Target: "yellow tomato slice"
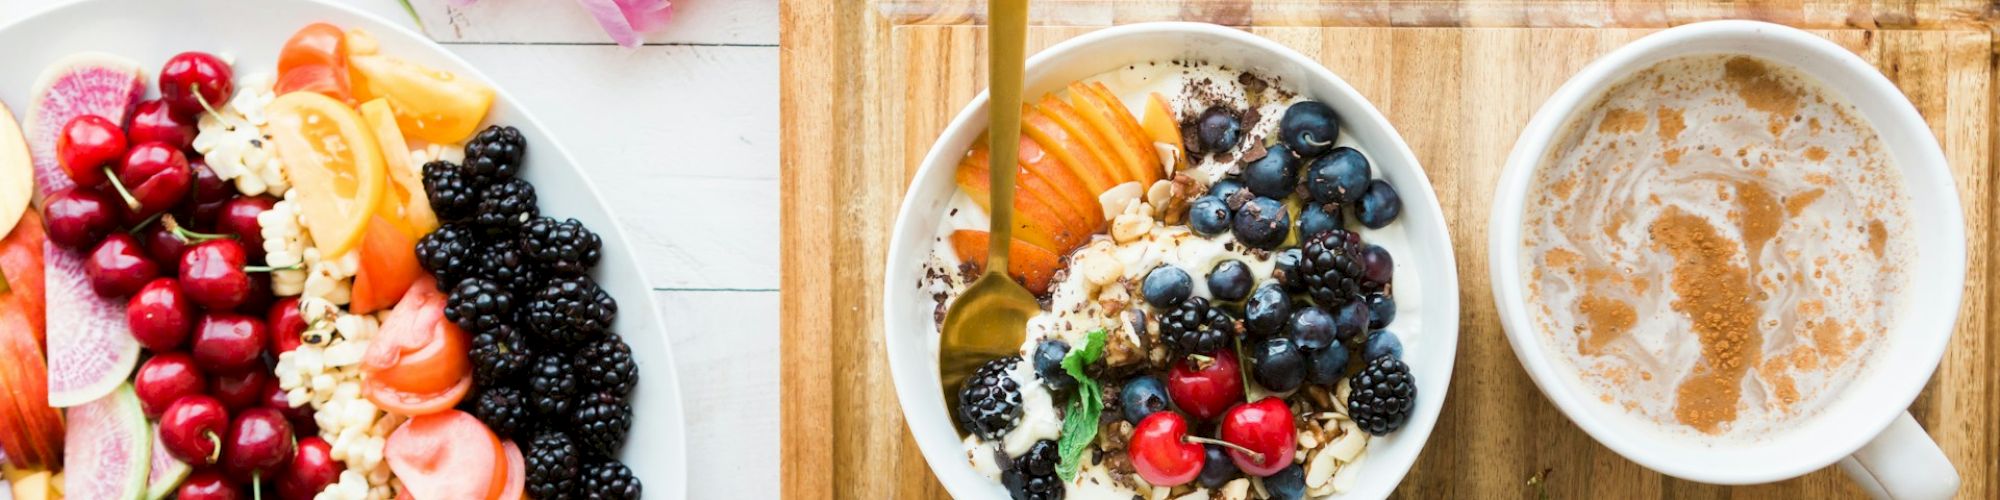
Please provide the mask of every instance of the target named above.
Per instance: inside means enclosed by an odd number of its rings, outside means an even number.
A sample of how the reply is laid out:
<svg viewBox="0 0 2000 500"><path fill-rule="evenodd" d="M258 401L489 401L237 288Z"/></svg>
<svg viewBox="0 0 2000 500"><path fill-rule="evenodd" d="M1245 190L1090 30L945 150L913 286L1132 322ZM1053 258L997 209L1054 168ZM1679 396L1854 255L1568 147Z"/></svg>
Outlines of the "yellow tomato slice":
<svg viewBox="0 0 2000 500"><path fill-rule="evenodd" d="M382 54L350 54L349 65L362 77L355 82L357 96L366 99L378 98L387 100L402 131L410 136L434 143L457 143L468 139L483 120L494 99L494 91L486 85L460 78L451 72L432 69L394 56Z"/></svg>
<svg viewBox="0 0 2000 500"><path fill-rule="evenodd" d="M389 104L380 98L363 103L358 110L371 127L382 151L389 181L382 201L377 210L389 223L396 224L414 239L439 228L439 223L428 201L417 166L411 164L408 147Z"/></svg>
<svg viewBox="0 0 2000 500"><path fill-rule="evenodd" d="M267 113L273 137L294 184L307 228L324 259L337 259L355 247L371 214L381 204L386 182L386 170L381 150L373 133L355 110L335 99L314 92L292 92L279 97L268 106Z"/></svg>

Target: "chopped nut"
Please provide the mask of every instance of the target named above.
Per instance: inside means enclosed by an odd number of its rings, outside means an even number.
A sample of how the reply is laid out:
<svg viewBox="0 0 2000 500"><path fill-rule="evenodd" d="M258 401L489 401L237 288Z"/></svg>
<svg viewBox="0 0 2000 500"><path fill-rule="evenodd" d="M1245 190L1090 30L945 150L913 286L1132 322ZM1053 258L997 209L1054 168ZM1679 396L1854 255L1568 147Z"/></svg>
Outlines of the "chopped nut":
<svg viewBox="0 0 2000 500"><path fill-rule="evenodd" d="M1337 469L1337 464L1331 450L1322 450L1311 459L1306 467L1305 474L1305 484L1309 487L1318 487L1324 485L1335 473Z"/></svg>
<svg viewBox="0 0 2000 500"><path fill-rule="evenodd" d="M1124 272L1124 265L1107 250L1098 245L1092 245L1086 248L1086 253L1081 254L1078 260L1084 276L1089 283L1098 286L1104 286L1115 282Z"/></svg>
<svg viewBox="0 0 2000 500"><path fill-rule="evenodd" d="M1364 450L1368 439L1368 434L1359 431L1358 427L1352 422L1342 422L1341 427L1343 433L1326 447L1326 451L1332 454L1332 458L1345 462L1351 462Z"/></svg>
<svg viewBox="0 0 2000 500"><path fill-rule="evenodd" d="M1249 479L1237 478L1225 484L1218 492L1217 497L1223 500L1249 500L1251 487Z"/></svg>
<svg viewBox="0 0 2000 500"><path fill-rule="evenodd" d="M1143 194L1143 188L1138 182L1134 181L1115 186L1098 195L1100 206L1103 211L1104 218L1111 219L1122 213L1131 202L1139 199Z"/></svg>
<svg viewBox="0 0 2000 500"><path fill-rule="evenodd" d="M1335 493L1351 490L1359 478L1360 465L1365 459L1365 454L1357 456L1353 460L1341 466L1339 471L1335 475L1330 483Z"/></svg>
<svg viewBox="0 0 2000 500"><path fill-rule="evenodd" d="M1116 217L1112 224L1112 234L1113 240L1121 244L1135 241L1151 231L1154 221L1153 216L1142 213L1126 213Z"/></svg>

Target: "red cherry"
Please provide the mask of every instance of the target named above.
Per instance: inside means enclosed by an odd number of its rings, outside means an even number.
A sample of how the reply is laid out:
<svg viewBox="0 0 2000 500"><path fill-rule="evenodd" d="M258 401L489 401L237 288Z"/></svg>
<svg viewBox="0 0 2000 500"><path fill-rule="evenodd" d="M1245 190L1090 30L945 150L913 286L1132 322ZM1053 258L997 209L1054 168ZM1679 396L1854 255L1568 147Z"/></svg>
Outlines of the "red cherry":
<svg viewBox="0 0 2000 500"><path fill-rule="evenodd" d="M1134 430L1128 446L1131 460L1138 474L1149 483L1156 486L1172 487L1187 483L1197 477L1205 464L1206 455L1203 445L1187 440L1188 423L1179 414L1169 411L1154 413L1141 420Z"/></svg>
<svg viewBox="0 0 2000 500"><path fill-rule="evenodd" d="M299 298L294 296L279 299L271 306L267 315L267 323L270 333L271 343L270 350L275 355L293 351L303 343L302 336L308 326L299 309Z"/></svg>
<svg viewBox="0 0 2000 500"><path fill-rule="evenodd" d="M178 115L189 118L197 116L205 110L203 102L209 107L221 107L233 92L232 71L229 65L214 55L201 52L183 52L168 60L162 69L158 80L161 98Z"/></svg>
<svg viewBox="0 0 2000 500"><path fill-rule="evenodd" d="M243 314L256 316L265 314L275 298L271 288L271 278L269 272L249 272L248 276L250 280L250 288L245 300L236 310ZM267 267L257 266L251 266L245 270L269 269Z"/></svg>
<svg viewBox="0 0 2000 500"><path fill-rule="evenodd" d="M107 179L104 168L113 165L124 157L128 144L124 133L117 124L103 117L94 115L81 115L66 123L57 139L56 152L58 163L76 184L90 188L103 186Z"/></svg>
<svg viewBox="0 0 2000 500"><path fill-rule="evenodd" d="M113 232L93 249L84 264L86 274L92 287L100 296L115 298L130 295L158 276L158 267L147 257L135 238L122 232Z"/></svg>
<svg viewBox="0 0 2000 500"><path fill-rule="evenodd" d="M263 262L265 253L258 215L271 209L278 200L264 196L234 198L224 203L215 224L214 232L235 235L244 250L248 262Z"/></svg>
<svg viewBox="0 0 2000 500"><path fill-rule="evenodd" d="M318 430L313 408L309 405L291 406L287 392L276 383L266 383L266 397L265 395L262 406L275 409L285 416L299 435L317 435Z"/></svg>
<svg viewBox="0 0 2000 500"><path fill-rule="evenodd" d="M330 444L320 437L312 436L299 439L296 446L297 450L289 466L280 475L277 480L277 487L280 498L310 498L336 481L344 466L341 462L332 460Z"/></svg>
<svg viewBox="0 0 2000 500"><path fill-rule="evenodd" d="M237 480L258 483L264 478L273 478L283 471L295 454L296 446L296 437L288 421L275 409L259 407L245 410L230 423L224 443L222 466L228 476Z"/></svg>
<svg viewBox="0 0 2000 500"><path fill-rule="evenodd" d="M202 229L212 229L223 204L234 197L236 192L232 186L215 174L202 158L197 157L190 159L190 169L195 173L189 198L177 213L182 216L181 221L193 228Z"/></svg>
<svg viewBox="0 0 2000 500"><path fill-rule="evenodd" d="M211 312L200 320L196 327L192 349L193 358L209 371L217 373L237 373L261 369L261 353L267 341L267 332L264 324L256 318L227 312ZM251 391L261 396L261 391Z"/></svg>
<svg viewBox="0 0 2000 500"><path fill-rule="evenodd" d="M158 423L159 440L178 460L199 466L216 464L221 458L223 432L229 424L228 412L219 401L209 396L197 394L183 397L171 404L162 415Z"/></svg>
<svg viewBox="0 0 2000 500"><path fill-rule="evenodd" d="M173 208L186 198L192 182L192 172L186 158L177 147L162 142L148 142L132 147L117 171L119 182L137 205L130 207L136 221Z"/></svg>
<svg viewBox="0 0 2000 500"><path fill-rule="evenodd" d="M163 267L161 271L164 275L173 276L178 274L178 264L189 245L189 241L175 234L166 223L150 224L140 232L139 238L144 246L148 255L154 262L172 264Z"/></svg>
<svg viewBox="0 0 2000 500"><path fill-rule="evenodd" d="M194 302L211 311L224 311L233 310L247 299L252 285L245 271L245 254L239 242L227 239L219 239L200 243L187 250L180 259L180 278L184 290Z"/></svg>
<svg viewBox="0 0 2000 500"><path fill-rule="evenodd" d="M183 150L188 150L196 134L196 125L193 120L174 114L164 100L156 99L141 102L135 107L126 127L130 142L134 144L150 142L162 142Z"/></svg>
<svg viewBox="0 0 2000 500"><path fill-rule="evenodd" d="M44 213L48 239L63 247L79 250L90 248L116 228L119 221L119 214L112 199L97 191L85 188L71 188L54 193L45 200Z"/></svg>
<svg viewBox="0 0 2000 500"><path fill-rule="evenodd" d="M181 500L244 500L246 496L237 484L225 478L219 471L210 469L196 470L180 486L177 491L177 498Z"/></svg>
<svg viewBox="0 0 2000 500"><path fill-rule="evenodd" d="M134 381L134 390L141 403L144 413L150 418L158 420L173 403L186 396L202 394L204 387L204 376L191 357L184 353L176 352L159 353L149 359L137 370Z"/></svg>
<svg viewBox="0 0 2000 500"><path fill-rule="evenodd" d="M267 369L251 369L232 374L222 374L211 377L209 381L209 393L219 400L229 411L239 413L246 409L262 405L268 396L267 385L275 386Z"/></svg>
<svg viewBox="0 0 2000 500"><path fill-rule="evenodd" d="M126 314L134 338L144 347L155 352L164 352L179 349L186 341L195 322L195 309L182 292L177 281L170 278L157 278L147 284L131 297Z"/></svg>
<svg viewBox="0 0 2000 500"><path fill-rule="evenodd" d="M1174 364L1170 370L1166 382L1169 395L1175 406L1186 412L1197 421L1209 421L1219 416L1232 405L1244 401L1244 388L1238 363L1233 353L1223 350L1204 356L1190 356Z"/></svg>
<svg viewBox="0 0 2000 500"><path fill-rule="evenodd" d="M1260 477L1273 475L1290 465L1297 446L1297 435L1292 412L1282 399L1275 397L1267 397L1256 402L1238 405L1226 413L1221 424L1220 436L1222 440L1239 446L1244 449L1230 449L1228 453L1234 463L1247 474ZM1245 449L1256 454L1246 453Z"/></svg>

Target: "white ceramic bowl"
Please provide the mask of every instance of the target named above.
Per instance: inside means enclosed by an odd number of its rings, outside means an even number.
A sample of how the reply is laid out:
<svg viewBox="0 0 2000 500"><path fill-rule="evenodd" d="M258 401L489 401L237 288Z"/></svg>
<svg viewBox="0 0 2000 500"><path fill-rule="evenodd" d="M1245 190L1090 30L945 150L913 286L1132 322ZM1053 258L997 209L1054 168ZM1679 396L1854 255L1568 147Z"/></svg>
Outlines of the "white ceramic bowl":
<svg viewBox="0 0 2000 500"><path fill-rule="evenodd" d="M1342 144L1352 143L1368 155L1378 176L1395 185L1405 204L1400 219L1386 230L1365 232L1365 237L1395 251L1399 314L1393 327L1405 343L1405 357L1418 381L1417 406L1409 422L1398 433L1371 441L1360 484L1345 496L1360 498L1384 497L1398 484L1416 458L1436 421L1450 378L1458 333L1457 272L1441 208L1415 156L1382 114L1350 86L1316 62L1284 46L1240 30L1199 23L1147 23L1108 28L1072 39L1040 52L1026 62L1025 89L1029 96L1056 90L1063 85L1133 63L1188 58L1269 74L1307 97L1325 102L1342 117ZM937 362L938 333L933 314L936 301L911 284L918 283L933 249L933 235L956 188L952 180L956 162L986 128L986 95L980 94L957 115L928 153L903 202L891 243L884 288L885 342L893 376L907 422L934 474L958 498L1006 498L1005 488L973 471L943 402Z"/></svg>
<svg viewBox="0 0 2000 500"><path fill-rule="evenodd" d="M1873 67L1837 44L1803 31L1761 22L1719 21L1680 26L1640 39L1597 60L1561 87L1532 118L1513 149L1497 189L1489 232L1491 275L1498 310L1515 353L1541 390L1577 425L1611 449L1651 469L1690 480L1732 484L1769 482L1798 476L1853 454L1901 416L1935 369L1952 333L1964 283L1965 263L1964 221L1951 174L1931 131L1904 95ZM1802 421L1793 429L1744 446L1710 446L1674 440L1612 406L1598 403L1592 393L1575 381L1574 372L1527 313L1521 246L1523 208L1532 179L1554 136L1575 113L1585 112L1612 83L1672 57L1710 53L1746 54L1787 64L1812 76L1848 102L1876 131L1905 177L1909 193L1910 234L1918 252L1895 325L1869 360L1869 367L1816 416Z"/></svg>
<svg viewBox="0 0 2000 500"><path fill-rule="evenodd" d="M157 77L157 68L176 52L201 50L233 57L237 75L274 71L279 49L299 27L319 20L370 31L381 43L383 51L480 81L495 83L463 60L419 34L342 3L318 0L185 0L170 2L143 0L88 0L59 6L0 28L0 45L7 55L0 59L0 99L18 114L27 111L35 79L52 63L75 52L100 51L132 59L148 70L148 79ZM661 319L651 301L650 290L626 238L575 160L527 110L505 90L494 84L498 95L487 122L518 127L529 141L521 176L535 185L543 214L583 221L604 239L603 256L594 277L621 305L615 328L631 346L642 378L632 398L635 421L621 458L645 484L648 498L684 499L686 478L682 406L675 368ZM156 82L148 81L149 93L157 95Z"/></svg>

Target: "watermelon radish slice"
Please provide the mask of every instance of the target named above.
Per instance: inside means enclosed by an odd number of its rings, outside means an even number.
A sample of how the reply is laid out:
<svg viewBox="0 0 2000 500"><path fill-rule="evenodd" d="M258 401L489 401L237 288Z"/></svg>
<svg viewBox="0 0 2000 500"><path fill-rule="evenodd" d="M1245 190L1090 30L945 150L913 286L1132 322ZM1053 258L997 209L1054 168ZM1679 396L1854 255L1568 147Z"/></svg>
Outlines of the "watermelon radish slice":
<svg viewBox="0 0 2000 500"><path fill-rule="evenodd" d="M155 428L150 453L151 457L147 483L147 494L145 498L149 500L161 500L172 494L175 490L191 473L192 466L173 457L161 442L157 428Z"/></svg>
<svg viewBox="0 0 2000 500"><path fill-rule="evenodd" d="M104 398L67 409L68 429L64 462L65 498L124 499L140 498L146 494L154 435L131 386L122 384Z"/></svg>
<svg viewBox="0 0 2000 500"><path fill-rule="evenodd" d="M51 242L44 245L47 306L49 405L63 409L101 399L125 381L135 369L141 349L125 323L125 302L101 298L88 286L81 253L60 248ZM75 117L91 113L121 124L145 92L144 72L134 61L99 53L75 54L49 67L37 82L23 128L28 142L40 198L74 185L57 163L55 144L62 127Z"/></svg>

